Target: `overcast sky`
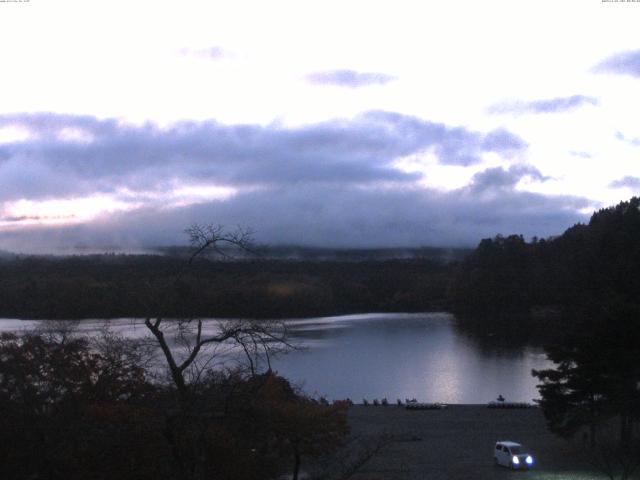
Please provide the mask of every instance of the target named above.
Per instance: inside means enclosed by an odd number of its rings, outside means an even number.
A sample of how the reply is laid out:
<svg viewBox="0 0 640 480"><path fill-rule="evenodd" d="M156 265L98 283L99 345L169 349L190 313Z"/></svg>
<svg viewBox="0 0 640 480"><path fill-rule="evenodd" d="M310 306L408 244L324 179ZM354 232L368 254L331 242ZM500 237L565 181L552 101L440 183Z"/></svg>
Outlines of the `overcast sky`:
<svg viewBox="0 0 640 480"><path fill-rule="evenodd" d="M258 242L342 247L475 246L481 238L512 233L543 237L559 234L577 221L587 221L592 211L640 194L640 2L590 0L389 1L108 1L0 1L0 249L19 251L56 251L78 246L140 248L186 242L184 229L196 222L251 227Z"/></svg>

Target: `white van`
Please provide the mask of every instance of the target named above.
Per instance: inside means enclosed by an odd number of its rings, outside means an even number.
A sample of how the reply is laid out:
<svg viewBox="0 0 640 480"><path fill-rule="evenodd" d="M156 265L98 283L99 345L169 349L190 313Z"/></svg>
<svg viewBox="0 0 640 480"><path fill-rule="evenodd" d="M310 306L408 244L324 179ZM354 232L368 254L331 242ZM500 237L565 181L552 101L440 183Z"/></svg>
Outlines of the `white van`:
<svg viewBox="0 0 640 480"><path fill-rule="evenodd" d="M510 441L499 441L495 443L494 454L494 462L496 465L500 465L514 469L527 469L533 467L534 461L533 457L521 444Z"/></svg>

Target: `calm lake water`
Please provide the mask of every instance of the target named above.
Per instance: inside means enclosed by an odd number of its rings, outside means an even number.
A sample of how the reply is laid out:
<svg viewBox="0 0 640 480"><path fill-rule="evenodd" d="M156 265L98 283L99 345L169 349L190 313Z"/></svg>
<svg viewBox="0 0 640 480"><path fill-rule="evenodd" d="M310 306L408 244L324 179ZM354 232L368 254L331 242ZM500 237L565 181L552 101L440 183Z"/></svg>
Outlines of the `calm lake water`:
<svg viewBox="0 0 640 480"><path fill-rule="evenodd" d="M274 369L310 394L324 396L330 399L350 398L358 403L364 399L385 398L394 403L397 398L415 398L420 401L454 403L483 403L493 400L501 393L508 401L530 401L538 396L531 370L551 366L540 348L501 346L478 340L461 332L452 315L445 313L425 313L421 314L364 314L288 321L290 332L296 344L305 348L277 357L272 363ZM137 321L129 319L107 321L110 327L124 335L139 337L146 335L146 329ZM32 329L40 323L33 321L0 320L0 330ZM89 333L104 328L105 321L82 321L81 329Z"/></svg>

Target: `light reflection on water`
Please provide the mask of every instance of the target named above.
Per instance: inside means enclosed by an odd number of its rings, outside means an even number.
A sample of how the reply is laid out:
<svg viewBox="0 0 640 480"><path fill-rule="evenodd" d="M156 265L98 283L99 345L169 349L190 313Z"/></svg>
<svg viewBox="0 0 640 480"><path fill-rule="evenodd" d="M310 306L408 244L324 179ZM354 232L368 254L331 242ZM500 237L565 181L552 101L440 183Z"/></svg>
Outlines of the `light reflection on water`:
<svg viewBox="0 0 640 480"><path fill-rule="evenodd" d="M539 396L535 387L537 380L531 376L531 369L545 368L550 365L541 350L529 347L512 349L497 346L492 349L474 343L472 339L457 332L452 315L444 313L390 314L360 315L294 321L290 325L292 336L308 346L307 350L293 352L274 361L274 367L281 374L300 384L308 393L322 395L332 398L350 398L357 402L385 397L392 403L397 399L416 398L422 401L454 403L483 403L493 400L500 394L510 401L529 401Z"/></svg>
<svg viewBox="0 0 640 480"><path fill-rule="evenodd" d="M460 333L456 330L454 317L446 313L425 313L421 314L366 314L334 317L288 320L287 324L294 343L306 347L277 358L272 362L274 370L290 379L310 394L325 396L330 399L350 398L357 402L386 397L392 403L397 399L416 398L421 401L453 403L483 403L493 400L501 393L508 401L530 401L538 396L531 370L550 366L541 349L532 347L516 348L492 347L474 342L472 337ZM119 319L106 322L99 320L84 321L79 324L81 330L89 334L99 332L106 325L124 336L140 338L148 335L141 320ZM0 320L0 331L35 328L40 322L9 320ZM213 331L216 325L212 320L207 328ZM220 355L234 361L227 352Z"/></svg>

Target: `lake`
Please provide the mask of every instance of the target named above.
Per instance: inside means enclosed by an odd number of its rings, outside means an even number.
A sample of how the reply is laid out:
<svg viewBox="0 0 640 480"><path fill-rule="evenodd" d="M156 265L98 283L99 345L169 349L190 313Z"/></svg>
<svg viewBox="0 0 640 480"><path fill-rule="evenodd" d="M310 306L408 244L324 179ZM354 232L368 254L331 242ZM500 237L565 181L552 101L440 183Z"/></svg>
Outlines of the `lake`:
<svg viewBox="0 0 640 480"><path fill-rule="evenodd" d="M455 318L448 313L423 313L419 314L367 314L305 319L288 320L290 333L295 343L303 348L278 357L272 363L273 369L304 389L309 394L333 399L350 398L358 404L365 398L369 400L387 398L391 403L398 399L413 398L427 402L462 403L483 403L493 400L501 393L508 401L530 401L538 396L531 370L551 367L541 348L502 345L480 340L457 329ZM147 334L145 327L135 320L120 319L106 322L111 328L127 336L141 337ZM0 320L0 331L35 328L41 323L36 321ZM105 325L105 321L90 320L80 323L80 329L88 333L100 330Z"/></svg>

